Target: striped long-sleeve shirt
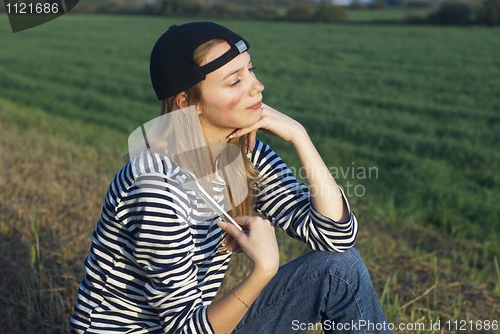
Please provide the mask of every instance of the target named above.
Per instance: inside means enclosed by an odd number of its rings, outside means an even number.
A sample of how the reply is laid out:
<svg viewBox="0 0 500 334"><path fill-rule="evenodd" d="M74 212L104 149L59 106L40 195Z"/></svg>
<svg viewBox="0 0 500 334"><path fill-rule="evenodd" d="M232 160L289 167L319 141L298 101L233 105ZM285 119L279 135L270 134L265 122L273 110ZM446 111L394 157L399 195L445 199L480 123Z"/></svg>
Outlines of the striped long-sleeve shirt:
<svg viewBox="0 0 500 334"><path fill-rule="evenodd" d="M73 333L214 333L205 311L213 299L223 279L231 254L218 254L217 249L221 243L224 232L210 219L212 212L194 193L185 190L175 181L180 172L179 167L163 156L148 152L144 152L123 167L111 183L105 199L100 219L94 231L90 253L85 262L86 275L80 286L71 324ZM262 142L256 141L256 146L249 159L259 173L260 187L255 202L255 210L268 218L275 227L284 229L287 234L307 244L311 249L342 252L354 244L358 229L357 222L349 207L349 222L339 223L322 215L312 207L308 187L298 182L278 155ZM214 197L222 204L223 200L224 183L216 180L213 184Z"/></svg>

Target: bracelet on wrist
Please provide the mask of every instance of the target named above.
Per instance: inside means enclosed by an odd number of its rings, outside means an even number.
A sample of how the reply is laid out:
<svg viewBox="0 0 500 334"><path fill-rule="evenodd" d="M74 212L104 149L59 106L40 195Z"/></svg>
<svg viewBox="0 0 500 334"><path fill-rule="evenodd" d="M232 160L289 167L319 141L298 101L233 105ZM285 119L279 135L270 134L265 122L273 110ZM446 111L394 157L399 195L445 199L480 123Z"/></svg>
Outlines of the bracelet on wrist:
<svg viewBox="0 0 500 334"><path fill-rule="evenodd" d="M231 289L231 293L242 303L249 309L249 306L237 295L236 294L233 290L234 289Z"/></svg>

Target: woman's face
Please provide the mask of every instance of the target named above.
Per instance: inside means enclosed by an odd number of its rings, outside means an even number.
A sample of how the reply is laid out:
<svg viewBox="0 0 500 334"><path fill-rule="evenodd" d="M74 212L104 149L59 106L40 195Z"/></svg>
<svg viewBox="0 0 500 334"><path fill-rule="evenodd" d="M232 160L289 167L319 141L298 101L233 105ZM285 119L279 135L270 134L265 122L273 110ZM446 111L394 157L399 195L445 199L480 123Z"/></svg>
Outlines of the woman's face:
<svg viewBox="0 0 500 334"><path fill-rule="evenodd" d="M236 129L247 127L254 124L260 119L262 111L262 92L264 87L254 74L250 55L245 51L223 66L207 75L205 80L201 82L202 103L198 107L200 121L205 134L211 142L217 142L224 141L228 135ZM208 52L202 65L207 63L219 57L231 48L227 42L214 45Z"/></svg>

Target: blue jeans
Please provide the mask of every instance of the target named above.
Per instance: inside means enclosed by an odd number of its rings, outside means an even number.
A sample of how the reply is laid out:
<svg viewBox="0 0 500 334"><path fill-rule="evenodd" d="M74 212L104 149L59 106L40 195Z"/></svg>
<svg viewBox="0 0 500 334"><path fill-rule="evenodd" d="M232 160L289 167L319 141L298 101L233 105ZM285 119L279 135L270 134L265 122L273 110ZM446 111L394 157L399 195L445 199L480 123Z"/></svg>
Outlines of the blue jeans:
<svg viewBox="0 0 500 334"><path fill-rule="evenodd" d="M377 296L372 285L369 274L357 250L352 248L343 253L336 253L312 251L280 267L279 271L264 289L233 332L237 334L257 334L300 333L308 329L323 329L326 334L333 333L391 333Z"/></svg>

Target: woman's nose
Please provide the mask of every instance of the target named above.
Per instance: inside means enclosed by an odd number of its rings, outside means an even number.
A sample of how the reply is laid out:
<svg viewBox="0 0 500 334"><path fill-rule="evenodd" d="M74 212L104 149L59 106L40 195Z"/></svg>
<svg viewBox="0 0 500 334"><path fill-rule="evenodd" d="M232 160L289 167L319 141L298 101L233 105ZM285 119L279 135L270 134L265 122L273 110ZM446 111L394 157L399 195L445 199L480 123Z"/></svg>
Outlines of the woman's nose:
<svg viewBox="0 0 500 334"><path fill-rule="evenodd" d="M252 95L261 93L264 89L265 88L263 84L254 76L252 84Z"/></svg>

